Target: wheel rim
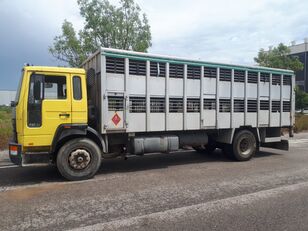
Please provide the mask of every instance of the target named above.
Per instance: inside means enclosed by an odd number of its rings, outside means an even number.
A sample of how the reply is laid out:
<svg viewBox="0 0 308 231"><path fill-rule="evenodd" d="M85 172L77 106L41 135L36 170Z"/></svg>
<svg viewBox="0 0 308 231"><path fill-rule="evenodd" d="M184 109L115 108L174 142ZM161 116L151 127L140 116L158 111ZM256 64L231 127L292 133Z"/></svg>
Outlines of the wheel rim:
<svg viewBox="0 0 308 231"><path fill-rule="evenodd" d="M72 152L71 152L68 159L69 165L73 170L82 170L89 166L89 165L91 161L91 156L89 152L87 150L83 149L78 149Z"/></svg>
<svg viewBox="0 0 308 231"><path fill-rule="evenodd" d="M252 137L246 136L244 136L240 141L238 146L239 150L242 155L248 155L252 152L253 146L253 142L251 138Z"/></svg>

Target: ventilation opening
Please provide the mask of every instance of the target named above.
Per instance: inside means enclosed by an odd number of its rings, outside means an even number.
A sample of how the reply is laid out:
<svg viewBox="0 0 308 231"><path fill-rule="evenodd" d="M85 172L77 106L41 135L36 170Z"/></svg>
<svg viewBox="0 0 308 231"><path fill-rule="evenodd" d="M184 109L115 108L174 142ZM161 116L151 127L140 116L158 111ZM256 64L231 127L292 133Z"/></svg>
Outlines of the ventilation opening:
<svg viewBox="0 0 308 231"><path fill-rule="evenodd" d="M129 60L129 74L132 75L138 75L145 76L146 74L146 61L133 60Z"/></svg>
<svg viewBox="0 0 308 231"><path fill-rule="evenodd" d="M239 70L235 70L234 73L234 82L240 82L244 83L245 81L245 71Z"/></svg>
<svg viewBox="0 0 308 231"><path fill-rule="evenodd" d="M226 112L224 113L228 112L231 112L231 100L229 99L220 99L219 102L219 111L222 112Z"/></svg>
<svg viewBox="0 0 308 231"><path fill-rule="evenodd" d="M272 101L272 111L273 113L278 112L280 112L280 101Z"/></svg>
<svg viewBox="0 0 308 231"><path fill-rule="evenodd" d="M122 97L113 96L109 96L108 99L108 111L123 111L124 109L124 98Z"/></svg>
<svg viewBox="0 0 308 231"><path fill-rule="evenodd" d="M181 98L169 98L169 112L172 113L183 113L183 99Z"/></svg>
<svg viewBox="0 0 308 231"><path fill-rule="evenodd" d="M163 98L150 98L150 112L153 113L164 113L165 111L165 99Z"/></svg>
<svg viewBox="0 0 308 231"><path fill-rule="evenodd" d="M230 83L231 79L231 74L232 76L231 71L232 73L231 69L222 69L224 68L220 69L220 81L229 81Z"/></svg>
<svg viewBox="0 0 308 231"><path fill-rule="evenodd" d="M130 113L145 113L146 111L146 98L144 97L130 97L129 100L129 105Z"/></svg>
<svg viewBox="0 0 308 231"><path fill-rule="evenodd" d="M267 110L268 112L269 108L269 101L267 100L261 100L260 103L260 110Z"/></svg>
<svg viewBox="0 0 308 231"><path fill-rule="evenodd" d="M209 78L216 78L217 76L217 68L208 67L204 67L204 77Z"/></svg>
<svg viewBox="0 0 308 231"><path fill-rule="evenodd" d="M184 76L184 65L178 64L170 64L169 69L169 77L172 78L183 78Z"/></svg>
<svg viewBox="0 0 308 231"><path fill-rule="evenodd" d="M201 77L201 67L199 66L194 66L188 65L187 68L187 78L190 79L200 79Z"/></svg>
<svg viewBox="0 0 308 231"><path fill-rule="evenodd" d="M250 113L256 113L257 111L257 100L248 100L247 103L247 112Z"/></svg>
<svg viewBox="0 0 308 231"><path fill-rule="evenodd" d="M239 113L244 112L245 108L244 104L244 100L236 99L234 101L234 112L235 112Z"/></svg>
<svg viewBox="0 0 308 231"><path fill-rule="evenodd" d="M291 102L289 101L283 101L283 112L291 112Z"/></svg>
<svg viewBox="0 0 308 231"><path fill-rule="evenodd" d="M158 62L150 62L150 76L155 77L166 77L166 63Z"/></svg>
<svg viewBox="0 0 308 231"><path fill-rule="evenodd" d="M200 112L200 99L187 99L187 112L192 112L190 113L196 112Z"/></svg>
<svg viewBox="0 0 308 231"><path fill-rule="evenodd" d="M270 74L268 73L261 73L260 76L260 81L263 82L269 82L270 76Z"/></svg>
<svg viewBox="0 0 308 231"><path fill-rule="evenodd" d="M216 99L204 99L204 110L216 110Z"/></svg>
<svg viewBox="0 0 308 231"><path fill-rule="evenodd" d="M253 72L249 71L248 74L248 83L255 83L255 85L258 81L258 73L257 72Z"/></svg>
<svg viewBox="0 0 308 231"><path fill-rule="evenodd" d="M106 57L106 72L109 73L124 74L125 70L125 65L124 58L120 58Z"/></svg>
<svg viewBox="0 0 308 231"><path fill-rule="evenodd" d="M291 84L292 76L288 75L284 75L283 78L283 85L291 86Z"/></svg>
<svg viewBox="0 0 308 231"><path fill-rule="evenodd" d="M276 74L273 74L272 77L272 85L280 85L281 83L281 76Z"/></svg>

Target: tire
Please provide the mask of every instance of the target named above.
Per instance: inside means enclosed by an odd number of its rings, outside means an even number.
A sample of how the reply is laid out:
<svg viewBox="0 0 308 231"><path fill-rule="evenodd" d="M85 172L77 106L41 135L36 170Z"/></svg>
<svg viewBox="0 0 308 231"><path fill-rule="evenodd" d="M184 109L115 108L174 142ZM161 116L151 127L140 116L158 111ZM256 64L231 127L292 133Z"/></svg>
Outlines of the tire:
<svg viewBox="0 0 308 231"><path fill-rule="evenodd" d="M257 144L255 135L250 131L248 130L241 130L235 134L232 145L229 146L226 151L230 153L235 160L240 161L247 161L251 159L254 155L255 155L257 147L256 149Z"/></svg>
<svg viewBox="0 0 308 231"><path fill-rule="evenodd" d="M97 172L100 167L101 163L101 151L97 144L91 140L86 138L80 138L74 139L69 141L63 145L60 149L58 153L56 162L58 170L62 176L68 180L73 181L84 180L92 178Z"/></svg>
<svg viewBox="0 0 308 231"><path fill-rule="evenodd" d="M216 150L216 145L210 144L206 144L208 145L202 145L197 147L193 147L198 153L202 153L211 154Z"/></svg>

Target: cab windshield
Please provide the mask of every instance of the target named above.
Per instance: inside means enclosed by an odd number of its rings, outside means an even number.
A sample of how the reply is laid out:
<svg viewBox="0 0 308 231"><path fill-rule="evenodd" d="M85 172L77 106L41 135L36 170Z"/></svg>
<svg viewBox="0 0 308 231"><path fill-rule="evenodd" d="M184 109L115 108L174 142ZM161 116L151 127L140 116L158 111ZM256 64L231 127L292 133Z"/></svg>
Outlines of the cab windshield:
<svg viewBox="0 0 308 231"><path fill-rule="evenodd" d="M22 83L24 72L24 70L22 70L21 76L19 80L18 87L16 93L15 99L14 101L14 105L11 106L16 106L18 105L21 89Z"/></svg>

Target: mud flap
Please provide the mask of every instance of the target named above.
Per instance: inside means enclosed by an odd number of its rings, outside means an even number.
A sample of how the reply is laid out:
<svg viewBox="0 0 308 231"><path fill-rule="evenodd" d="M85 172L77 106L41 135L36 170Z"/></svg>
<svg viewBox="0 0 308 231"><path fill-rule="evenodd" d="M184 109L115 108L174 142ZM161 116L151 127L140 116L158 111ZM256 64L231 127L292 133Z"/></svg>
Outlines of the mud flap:
<svg viewBox="0 0 308 231"><path fill-rule="evenodd" d="M287 151L289 151L289 141L287 140L282 140L279 142L275 142L265 143L261 143L261 147L264 147L269 148L282 150Z"/></svg>
<svg viewBox="0 0 308 231"><path fill-rule="evenodd" d="M22 166L22 146L18 144L12 143L10 143L9 146L9 155L11 162L15 164L16 165Z"/></svg>

